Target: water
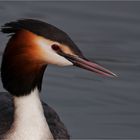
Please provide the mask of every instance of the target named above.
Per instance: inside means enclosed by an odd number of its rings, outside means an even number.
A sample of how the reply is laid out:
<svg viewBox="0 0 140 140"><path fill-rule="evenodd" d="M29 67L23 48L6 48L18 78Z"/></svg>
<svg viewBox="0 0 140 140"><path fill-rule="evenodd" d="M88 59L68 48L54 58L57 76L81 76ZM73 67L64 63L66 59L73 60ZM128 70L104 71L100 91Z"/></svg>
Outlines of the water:
<svg viewBox="0 0 140 140"><path fill-rule="evenodd" d="M73 67L67 67L63 68L52 66L48 67L44 77L42 96L45 102L51 105L59 114L61 118L66 125L73 139L74 138L122 138L131 139L136 138L140 139L140 71L140 6L140 2L0 2L0 25L2 25L6 22L22 18L35 18L43 20L52 24L67 32L83 52L89 59L94 60L116 73L119 77L115 79L105 78L100 77L90 72ZM7 40L6 36L0 33L0 54L2 55ZM1 91L5 90L0 86Z"/></svg>

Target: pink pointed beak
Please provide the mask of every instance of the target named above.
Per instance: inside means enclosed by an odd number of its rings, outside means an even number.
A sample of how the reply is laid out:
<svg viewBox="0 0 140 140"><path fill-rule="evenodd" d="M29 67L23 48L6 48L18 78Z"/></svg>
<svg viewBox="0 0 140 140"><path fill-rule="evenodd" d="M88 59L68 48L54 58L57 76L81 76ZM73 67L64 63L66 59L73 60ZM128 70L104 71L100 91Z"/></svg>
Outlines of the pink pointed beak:
<svg viewBox="0 0 140 140"><path fill-rule="evenodd" d="M109 70L105 68L104 68L96 63L95 62L91 62L85 58L82 58L78 56L75 56L67 54L63 54L63 56L73 63L75 66L88 70L99 74L105 76L112 77L116 77L118 76Z"/></svg>
<svg viewBox="0 0 140 140"><path fill-rule="evenodd" d="M98 63L91 62L88 60L83 59L81 58L77 58L77 60L75 64L77 66L90 71L97 73L104 76L112 77L116 77L118 76L109 70L97 64Z"/></svg>

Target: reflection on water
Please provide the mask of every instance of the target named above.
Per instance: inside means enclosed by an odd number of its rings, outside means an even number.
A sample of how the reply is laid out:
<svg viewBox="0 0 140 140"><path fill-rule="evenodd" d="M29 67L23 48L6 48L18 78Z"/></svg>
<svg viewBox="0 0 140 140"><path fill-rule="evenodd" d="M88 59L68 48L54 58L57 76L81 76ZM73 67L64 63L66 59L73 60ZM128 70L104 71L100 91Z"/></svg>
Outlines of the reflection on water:
<svg viewBox="0 0 140 140"><path fill-rule="evenodd" d="M94 60L110 69L120 77L114 79L98 77L98 76L90 72L76 68L70 67L62 68L51 66L48 67L45 74L42 93L45 101L55 108L70 131L72 138L140 138L140 92L140 62L139 64L140 56L140 13L140 2L0 2L0 25L5 24L3 23L21 18L34 18L41 19L55 25L68 33L87 57L92 60ZM4 35L0 34L1 49L0 52L3 52L7 39ZM1 91L4 91L1 85L0 83Z"/></svg>

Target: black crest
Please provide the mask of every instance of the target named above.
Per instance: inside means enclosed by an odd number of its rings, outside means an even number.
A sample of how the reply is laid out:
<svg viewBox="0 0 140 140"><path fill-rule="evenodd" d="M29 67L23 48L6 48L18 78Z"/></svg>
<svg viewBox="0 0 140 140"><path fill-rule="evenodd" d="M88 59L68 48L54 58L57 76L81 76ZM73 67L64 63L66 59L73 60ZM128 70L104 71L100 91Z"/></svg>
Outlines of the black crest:
<svg viewBox="0 0 140 140"><path fill-rule="evenodd" d="M13 34L17 32L19 30L24 29L34 33L40 36L42 36L46 38L51 40L56 41L63 44L68 45L75 53L79 55L82 54L81 52L75 44L67 34L61 30L52 25L42 21L31 19L22 19L24 20L20 20L13 22L6 23L2 28L1 31L4 33Z"/></svg>

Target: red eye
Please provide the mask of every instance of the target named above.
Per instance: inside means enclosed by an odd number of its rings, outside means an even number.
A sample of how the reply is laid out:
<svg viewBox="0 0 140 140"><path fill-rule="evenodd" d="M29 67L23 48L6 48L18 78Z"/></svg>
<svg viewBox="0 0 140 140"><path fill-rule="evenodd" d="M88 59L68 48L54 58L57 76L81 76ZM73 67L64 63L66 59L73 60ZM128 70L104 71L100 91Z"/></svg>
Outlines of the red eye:
<svg viewBox="0 0 140 140"><path fill-rule="evenodd" d="M53 50L57 51L60 50L59 46L55 44L54 44L51 46Z"/></svg>

